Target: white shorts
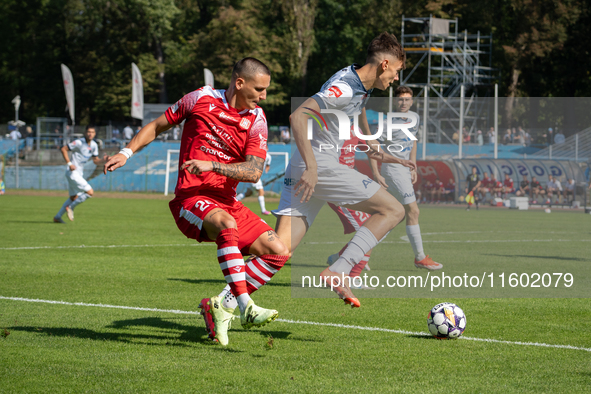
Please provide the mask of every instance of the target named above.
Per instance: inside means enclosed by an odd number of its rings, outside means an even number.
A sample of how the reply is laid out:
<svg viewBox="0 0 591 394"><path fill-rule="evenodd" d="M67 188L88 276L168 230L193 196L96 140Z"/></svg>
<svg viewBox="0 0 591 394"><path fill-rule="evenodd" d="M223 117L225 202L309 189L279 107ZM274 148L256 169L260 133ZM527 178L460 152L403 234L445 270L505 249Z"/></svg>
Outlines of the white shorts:
<svg viewBox="0 0 591 394"><path fill-rule="evenodd" d="M65 175L68 182L69 188L69 195L74 196L88 191L92 189L89 183L84 179L82 174L77 171L70 171L68 168Z"/></svg>
<svg viewBox="0 0 591 394"><path fill-rule="evenodd" d="M388 186L387 191L391 194L404 206L416 201L416 198L412 182L410 169L399 164L383 164L381 168L381 174L386 180Z"/></svg>
<svg viewBox="0 0 591 394"><path fill-rule="evenodd" d="M258 179L260 180L258 182L254 183L253 187L257 190L259 190L263 189L263 186L262 179Z"/></svg>
<svg viewBox="0 0 591 394"><path fill-rule="evenodd" d="M278 209L272 212L277 216L298 216L305 217L309 227L326 201L338 206L356 204L367 200L379 191L381 186L368 177L349 167L340 164L329 167L318 168L318 182L315 187L314 193L309 202L300 203L301 193L296 198L294 187L305 169L301 167L294 167L290 164L286 170L284 181L284 187Z"/></svg>

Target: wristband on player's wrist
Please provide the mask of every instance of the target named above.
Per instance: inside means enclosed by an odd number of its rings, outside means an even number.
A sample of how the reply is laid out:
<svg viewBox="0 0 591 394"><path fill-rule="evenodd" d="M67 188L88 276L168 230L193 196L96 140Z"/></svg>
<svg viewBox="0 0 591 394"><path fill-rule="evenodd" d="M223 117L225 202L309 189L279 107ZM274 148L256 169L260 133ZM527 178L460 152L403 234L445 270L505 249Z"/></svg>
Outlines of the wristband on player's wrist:
<svg viewBox="0 0 591 394"><path fill-rule="evenodd" d="M129 159L133 156L134 152L131 149L127 148L123 148L119 153L119 154L123 154L127 159Z"/></svg>
<svg viewBox="0 0 591 394"><path fill-rule="evenodd" d="M71 166L73 164L70 160L67 164L67 166Z"/></svg>

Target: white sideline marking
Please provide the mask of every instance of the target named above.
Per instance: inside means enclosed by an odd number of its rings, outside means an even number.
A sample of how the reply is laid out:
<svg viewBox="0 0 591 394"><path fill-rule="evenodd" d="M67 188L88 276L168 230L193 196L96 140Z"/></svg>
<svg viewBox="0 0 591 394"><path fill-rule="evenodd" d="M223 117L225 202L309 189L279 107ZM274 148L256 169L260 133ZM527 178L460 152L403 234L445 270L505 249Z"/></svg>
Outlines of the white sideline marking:
<svg viewBox="0 0 591 394"><path fill-rule="evenodd" d="M444 240L423 240L422 243L513 243L536 242L590 242L590 239L531 239L527 240ZM326 242L303 242L306 244L322 245L327 244L343 244L343 241L328 241ZM379 244L406 244L409 242L401 241L383 241Z"/></svg>
<svg viewBox="0 0 591 394"><path fill-rule="evenodd" d="M43 246L21 247L6 247L0 248L0 250L25 250L48 249L66 249L89 248L132 248L155 247L174 247L185 246L189 247L200 246L207 246L216 245L213 243L196 243L194 244L164 244L156 245L158 244L135 245L84 245L62 246Z"/></svg>
<svg viewBox="0 0 591 394"><path fill-rule="evenodd" d="M30 302L54 304L77 306L83 306L109 308L145 311L170 313L177 314L187 314L198 315L199 312L176 310L122 306L103 304L96 304L77 302L76 303L61 301L32 299L17 297L10 297L0 296L0 299L6 300ZM349 329L383 332L408 335L430 336L430 334L419 332L371 327L348 325L333 323L324 323L285 319L277 319L275 321L290 324L300 324ZM591 352L591 348L587 348L568 345L558 345L530 342L508 341L482 338L468 337L463 336L458 339L464 340L514 345L543 347L552 348L576 350Z"/></svg>

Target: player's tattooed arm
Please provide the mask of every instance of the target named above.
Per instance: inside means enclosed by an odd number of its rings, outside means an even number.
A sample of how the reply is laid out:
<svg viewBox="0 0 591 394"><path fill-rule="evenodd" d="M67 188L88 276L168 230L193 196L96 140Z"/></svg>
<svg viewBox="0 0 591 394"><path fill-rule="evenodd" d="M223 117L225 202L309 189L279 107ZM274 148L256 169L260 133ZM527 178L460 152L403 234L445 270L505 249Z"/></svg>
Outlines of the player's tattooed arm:
<svg viewBox="0 0 591 394"><path fill-rule="evenodd" d="M260 178L263 171L264 159L253 155L246 155L246 162L228 164L217 162L212 162L213 167L213 171L221 175L223 175L229 178L243 182L249 182L256 183Z"/></svg>
<svg viewBox="0 0 591 394"><path fill-rule="evenodd" d="M227 164L213 161L191 160L186 162L181 166L181 170L186 170L192 174L199 175L208 171L213 171L219 174L238 181L255 183L259 180L262 174L264 162L264 159L256 156L248 155L247 154L245 162Z"/></svg>

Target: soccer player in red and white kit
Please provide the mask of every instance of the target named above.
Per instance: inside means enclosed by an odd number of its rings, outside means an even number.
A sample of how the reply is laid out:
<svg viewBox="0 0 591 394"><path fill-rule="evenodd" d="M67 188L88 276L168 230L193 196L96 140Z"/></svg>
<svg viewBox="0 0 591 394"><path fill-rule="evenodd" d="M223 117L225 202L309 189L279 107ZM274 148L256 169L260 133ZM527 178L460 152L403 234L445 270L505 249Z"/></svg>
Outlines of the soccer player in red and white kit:
<svg viewBox="0 0 591 394"><path fill-rule="evenodd" d="M256 104L265 99L270 80L270 71L261 61L246 57L235 64L228 90L215 90L207 86L187 94L157 119L144 127L125 148L106 163L104 171L112 171L124 165L133 153L149 144L161 133L185 121L180 150L178 179L174 198L169 205L178 227L184 235L200 242L214 242L218 245L217 258L228 285L219 296L202 299L200 306L210 338L224 345L228 343L227 331L233 318L234 308L225 308L221 301L231 292L235 305L239 306L241 325L245 328L265 325L277 317L278 311L259 307L250 299L250 294L267 282L287 261L290 251L266 223L235 198L235 187L240 182L257 182L262 173L267 150L267 123L263 110ZM244 254L257 256L246 265L243 259Z"/></svg>
<svg viewBox="0 0 591 394"><path fill-rule="evenodd" d="M503 182L503 198L506 199L508 194L513 193L515 192L514 183L512 179L509 175L510 174L505 174L505 178Z"/></svg>

